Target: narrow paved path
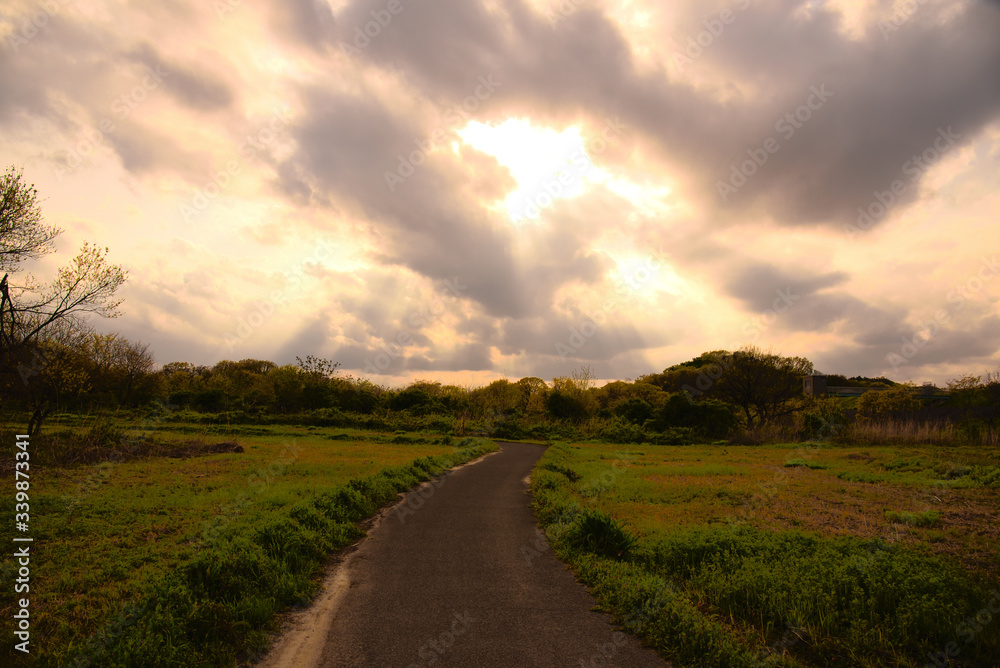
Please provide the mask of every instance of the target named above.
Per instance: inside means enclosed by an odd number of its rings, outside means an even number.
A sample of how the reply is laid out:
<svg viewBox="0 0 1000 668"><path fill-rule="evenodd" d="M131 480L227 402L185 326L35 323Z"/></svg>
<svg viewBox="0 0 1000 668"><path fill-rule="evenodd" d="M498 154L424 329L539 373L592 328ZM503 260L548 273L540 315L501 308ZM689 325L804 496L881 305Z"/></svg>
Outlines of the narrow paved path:
<svg viewBox="0 0 1000 668"><path fill-rule="evenodd" d="M317 665L326 668L349 666L411 668L415 666L522 667L595 666L660 667L670 665L630 636L615 631L608 615L591 611L596 601L550 551L543 551L529 562L520 548L535 544L537 527L529 507L530 499L525 479L545 449L539 445L503 443L500 452L452 472L412 493L377 525L345 563L341 579L342 585Z"/></svg>

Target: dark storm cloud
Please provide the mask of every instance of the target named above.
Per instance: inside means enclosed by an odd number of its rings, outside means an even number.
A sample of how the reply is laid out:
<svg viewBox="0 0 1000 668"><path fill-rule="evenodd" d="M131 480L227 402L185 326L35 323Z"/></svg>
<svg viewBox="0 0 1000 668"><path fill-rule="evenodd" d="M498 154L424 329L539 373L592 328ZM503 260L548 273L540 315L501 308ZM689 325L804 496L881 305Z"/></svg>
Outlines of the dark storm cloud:
<svg viewBox="0 0 1000 668"><path fill-rule="evenodd" d="M485 11L479 2L442 2L424 3L405 0L401 3L402 11L393 15L383 28L372 14L386 11L386 0L359 0L349 4L337 14L337 38L342 48L348 49L359 61L370 62L393 69L398 68L415 78L414 83L430 98L439 102L452 103L468 95L468 84L479 76L505 68L513 51L501 35L501 25ZM517 0L509 6L515 12L520 4Z"/></svg>
<svg viewBox="0 0 1000 668"><path fill-rule="evenodd" d="M685 161L700 164L704 174L700 187L705 203L741 217L758 210L785 224L857 221L859 207L869 208L879 192L887 202L908 203L916 197L918 183L935 157L967 143L1000 113L1000 44L994 39L1000 26L1000 11L977 2L970 3L950 25L938 25L936 12L926 5L886 40L874 25L858 43L839 35L832 16L816 8L811 19L791 20L790 15L801 3L786 1L755 5L740 16L691 67L718 65L744 81L754 81L763 91L757 100L731 103L730 107L743 118L716 119L738 129L736 136L698 124L691 129L701 145L701 157L676 142L663 141L665 151L680 147ZM740 183L731 168L752 159L747 150L768 161L762 166L747 165L746 183L722 201L717 182ZM778 151L770 155L760 152L769 138ZM901 193L890 192L893 181L900 181ZM941 140L941 130L951 141Z"/></svg>

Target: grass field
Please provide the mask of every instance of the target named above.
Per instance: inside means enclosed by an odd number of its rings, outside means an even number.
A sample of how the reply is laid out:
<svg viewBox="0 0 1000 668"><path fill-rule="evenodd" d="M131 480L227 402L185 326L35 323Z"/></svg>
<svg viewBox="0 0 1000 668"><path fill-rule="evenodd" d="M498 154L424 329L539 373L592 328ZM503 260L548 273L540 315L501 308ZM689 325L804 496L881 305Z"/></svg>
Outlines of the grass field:
<svg viewBox="0 0 1000 668"><path fill-rule="evenodd" d="M952 665L996 666L1000 645L1000 451L969 448L911 447L850 448L799 444L784 447L559 445L550 448L531 476L537 515L546 532L545 547L552 546L594 590L602 606L679 666L924 666L949 656Z"/></svg>
<svg viewBox="0 0 1000 668"><path fill-rule="evenodd" d="M276 611L308 600L315 588L317 571L329 554L364 535L357 524L400 493L446 468L497 448L489 441L390 434L360 434L337 429L248 427L204 437L201 447L234 440L242 451L182 457L138 456L135 448L112 461L71 466L58 465L63 453L39 451L32 456L30 501L32 548L30 593L32 666L84 666L153 665L164 666L231 665L261 644ZM191 455L190 435L205 432L184 424L159 425L154 449ZM15 570L9 565L3 573L3 588L11 591ZM14 602L6 596L0 614L10 620ZM2 657L20 662L7 642ZM7 488L2 497L6 508L14 505ZM9 546L11 528L6 523L3 536ZM71 419L54 428L64 430Z"/></svg>

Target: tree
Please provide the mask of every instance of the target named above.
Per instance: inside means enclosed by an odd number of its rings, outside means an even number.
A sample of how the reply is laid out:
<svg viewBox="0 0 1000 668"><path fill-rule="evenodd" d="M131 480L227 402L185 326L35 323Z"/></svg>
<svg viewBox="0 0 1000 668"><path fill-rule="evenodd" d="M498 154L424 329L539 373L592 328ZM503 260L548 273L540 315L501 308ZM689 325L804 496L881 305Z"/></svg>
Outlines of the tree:
<svg viewBox="0 0 1000 668"><path fill-rule="evenodd" d="M638 397L632 397L615 406L614 411L615 414L632 423L642 425L653 416L653 408L649 403Z"/></svg>
<svg viewBox="0 0 1000 668"><path fill-rule="evenodd" d="M574 382L581 391L585 392L593 386L594 382L594 375L593 368L589 365L581 365L570 374Z"/></svg>
<svg viewBox="0 0 1000 668"><path fill-rule="evenodd" d="M88 360L91 368L91 383L94 393L103 396L105 401L116 402L120 405L137 404L137 394L143 394L143 399L149 399L145 394L138 392L140 384L153 373L155 362L147 344L130 341L119 334L87 334L81 338L82 352Z"/></svg>
<svg viewBox="0 0 1000 668"><path fill-rule="evenodd" d="M723 438L738 424L731 405L712 399L707 399L694 402L686 392L678 392L671 395L663 405L653 413L652 419L645 423L646 428L661 432L673 427L690 428L700 435L711 438Z"/></svg>
<svg viewBox="0 0 1000 668"><path fill-rule="evenodd" d="M969 375L953 380L947 384L950 393L949 402L954 405L965 408L965 417L959 428L965 433L966 438L977 444L992 445L997 444L997 434L1000 427L1000 372L987 372L984 377Z"/></svg>
<svg viewBox="0 0 1000 668"><path fill-rule="evenodd" d="M44 392L32 392L31 383L45 383L47 366L65 358L62 348L83 330L83 318L87 313L116 318L121 301L114 294L127 278L127 273L118 265L108 264L107 251L85 243L80 252L66 267L59 269L55 279L48 285L38 284L30 275L20 285L11 281L10 272L18 271L23 260L40 258L54 250L52 243L61 230L43 224L36 188L24 182L22 173L11 168L0 179L0 269L7 272L0 281L0 384L5 400L15 400L27 390L32 397L32 415L29 421L29 435L37 434L50 407L34 402L52 394Z"/></svg>
<svg viewBox="0 0 1000 668"><path fill-rule="evenodd" d="M278 411L284 413L292 413L302 409L302 396L304 385L304 375L300 368L290 365L282 365L268 374L272 383L275 399L275 405Z"/></svg>
<svg viewBox="0 0 1000 668"><path fill-rule="evenodd" d="M486 387L478 388L471 393L471 399L480 417L495 420L502 420L514 414L518 409L522 395L522 387L505 379L499 379L492 382Z"/></svg>
<svg viewBox="0 0 1000 668"><path fill-rule="evenodd" d="M4 341L11 349L29 344L51 326L64 321L79 325L84 314L92 313L111 318L119 317L121 299L115 299L115 294L127 278L127 272L119 265L108 264L106 256L108 251L85 242L80 252L69 265L58 270L56 279L48 286L37 285L30 277L23 286L8 285L3 295L8 301L8 319L4 320Z"/></svg>
<svg viewBox="0 0 1000 668"><path fill-rule="evenodd" d="M586 408L580 398L575 393L571 393L564 390L557 389L553 389L546 398L546 407L548 412L553 418L558 419L569 420L577 422L585 418L587 413Z"/></svg>
<svg viewBox="0 0 1000 668"><path fill-rule="evenodd" d="M704 353L693 359L667 368L661 373L650 374L639 378L636 383L652 385L668 393L687 391L692 397L714 396L717 392L716 382L731 362L732 355L729 351L718 350Z"/></svg>
<svg viewBox="0 0 1000 668"><path fill-rule="evenodd" d="M858 416L862 419L877 421L883 421L898 417L902 414L918 410L921 404L919 399L915 396L916 387L910 383L903 383L886 390L868 390L859 397L857 404Z"/></svg>
<svg viewBox="0 0 1000 668"><path fill-rule="evenodd" d="M52 242L61 230L55 227L43 225L36 189L31 185L27 185L23 179L23 171L9 167L0 180L0 271L16 271L23 260L39 258L53 250Z"/></svg>
<svg viewBox="0 0 1000 668"><path fill-rule="evenodd" d="M546 382L540 378L536 377L524 377L517 382L517 386L520 388L521 396L518 406L522 413L528 416L537 418L543 416L546 409L545 402L548 392L548 386Z"/></svg>
<svg viewBox="0 0 1000 668"><path fill-rule="evenodd" d="M340 362L334 362L325 358L321 358L311 355L307 355L305 359L296 356L297 366L305 373L320 379L331 379L336 373L336 369L340 366Z"/></svg>
<svg viewBox="0 0 1000 668"><path fill-rule="evenodd" d="M728 358L721 362L724 369L718 382L718 391L723 399L737 406L743 411L748 427L754 427L790 414L796 409L801 398L802 376L812 374L813 364L803 357L784 357L753 346L747 346L730 354Z"/></svg>
<svg viewBox="0 0 1000 668"><path fill-rule="evenodd" d="M67 400L76 398L90 389L90 380L88 372L88 360L83 350L81 339L83 335L68 327L62 327L57 330L50 331L46 337L36 341L36 350L44 360L43 364L25 374L23 386L19 394L30 413L26 432L33 437L38 433L45 419Z"/></svg>

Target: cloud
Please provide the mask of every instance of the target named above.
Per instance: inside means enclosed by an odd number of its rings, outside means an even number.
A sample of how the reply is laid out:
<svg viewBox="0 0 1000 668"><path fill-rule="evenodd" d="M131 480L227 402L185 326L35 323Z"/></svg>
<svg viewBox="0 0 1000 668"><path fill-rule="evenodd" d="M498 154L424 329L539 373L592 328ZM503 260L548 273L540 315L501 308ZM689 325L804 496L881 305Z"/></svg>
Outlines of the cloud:
<svg viewBox="0 0 1000 668"><path fill-rule="evenodd" d="M304 43L315 50L320 50L324 46L333 42L336 35L337 22L329 5L325 0L279 0L271 3L271 12L278 27L295 43Z"/></svg>
<svg viewBox="0 0 1000 668"><path fill-rule="evenodd" d="M49 195L47 214L74 234L105 233L134 266L127 331L174 356L199 355L208 363L275 274L281 255L332 237L339 247L280 310L232 353L291 361L296 354L325 354L356 370L408 336L385 375L431 372L560 374L590 362L606 377L638 375L731 343L742 324L787 306L758 335L779 351L811 357L826 370L876 374L921 318L928 294L943 295L970 270L960 262L1000 243L994 228L1000 135L1000 3L926 0L890 30L877 23L894 13L890 2L870 3L845 15L836 3L766 0L743 3L584 4L555 24L533 2L405 1L387 17L385 0L306 0L238 5L220 18L209 4L152 2L64 8L26 44L0 49L0 144ZM588 145L595 170L582 195L556 200L534 220L511 223L505 201L515 190L536 197L545 190L458 134L471 120L495 126L510 118L558 133L576 127L584 138L596 138L610 117L626 127L605 150ZM934 375L994 358L995 288L983 287L982 308L967 308L901 369ZM635 262L654 257L666 267L661 277L589 334L580 333L594 307L615 295L617 275ZM190 225L175 213L228 162L239 157L241 172ZM249 161L237 149L278 108L288 111L288 128ZM106 118L115 123L79 168L55 182L54 167ZM692 56L688 40L725 6L736 18ZM123 115L114 110L148 76L149 68L167 74ZM6 9L0 34L9 35L38 7L21 1ZM454 296L436 316L415 318L449 282ZM858 222L860 206L877 228L848 240L842 227ZM199 250L183 255L170 241L182 237Z"/></svg>
<svg viewBox="0 0 1000 668"><path fill-rule="evenodd" d="M848 275L841 271L831 272L816 276L806 276L807 268L803 267L799 274L787 273L769 264L752 264L737 270L729 280L725 288L729 294L741 300L747 308L753 311L764 311L772 307L775 301L787 298L794 300L807 299L818 291L841 284L848 279Z"/></svg>
<svg viewBox="0 0 1000 668"><path fill-rule="evenodd" d="M197 111L213 111L230 107L234 102L236 97L230 85L203 64L197 70L193 67L186 67L165 58L148 42L144 42L130 51L126 57L162 76L164 89L181 105ZM212 63L223 61L224 57L220 52L201 54L205 57L213 56Z"/></svg>

